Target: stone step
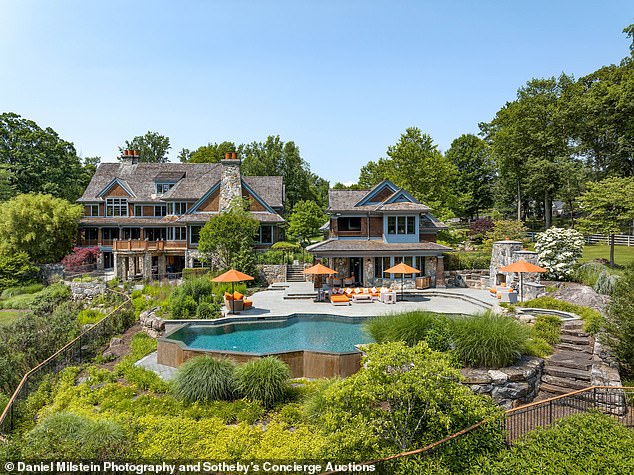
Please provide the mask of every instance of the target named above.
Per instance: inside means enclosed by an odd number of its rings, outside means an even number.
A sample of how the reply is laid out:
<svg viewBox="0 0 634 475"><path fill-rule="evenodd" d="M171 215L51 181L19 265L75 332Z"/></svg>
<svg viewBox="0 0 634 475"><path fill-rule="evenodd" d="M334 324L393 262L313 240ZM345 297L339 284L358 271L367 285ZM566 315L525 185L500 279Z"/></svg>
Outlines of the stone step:
<svg viewBox="0 0 634 475"><path fill-rule="evenodd" d="M545 399L557 396L571 392L573 391L569 388L566 388L551 384L546 383L542 381L539 387L539 399ZM542 398L542 394L546 396L545 398Z"/></svg>
<svg viewBox="0 0 634 475"><path fill-rule="evenodd" d="M560 338L562 342L567 343L579 345L588 345L590 344L590 340L588 337L578 336L569 335L562 332L561 336Z"/></svg>
<svg viewBox="0 0 634 475"><path fill-rule="evenodd" d="M590 336L588 333L584 332L582 328L562 328L561 333L563 335L567 335L577 337L589 338Z"/></svg>
<svg viewBox="0 0 634 475"><path fill-rule="evenodd" d="M562 325L564 329L577 329L581 328L581 330L584 326L584 322L581 320L567 320Z"/></svg>
<svg viewBox="0 0 634 475"><path fill-rule="evenodd" d="M564 367L562 366L554 366L547 363L544 368L544 374L562 378L568 378L590 382L591 378L590 370L582 370Z"/></svg>
<svg viewBox="0 0 634 475"><path fill-rule="evenodd" d="M592 365L592 359L589 353L574 351L558 351L549 358L547 360L547 364L579 370L589 370Z"/></svg>
<svg viewBox="0 0 634 475"><path fill-rule="evenodd" d="M562 388L568 388L568 392L572 391L585 388L589 386L588 382L573 380L574 379L562 378L546 374L542 376L542 384L544 383Z"/></svg>
<svg viewBox="0 0 634 475"><path fill-rule="evenodd" d="M580 353L592 354L593 347L589 345L581 345L566 343L561 343L555 346L555 350L557 351L561 350L573 352Z"/></svg>

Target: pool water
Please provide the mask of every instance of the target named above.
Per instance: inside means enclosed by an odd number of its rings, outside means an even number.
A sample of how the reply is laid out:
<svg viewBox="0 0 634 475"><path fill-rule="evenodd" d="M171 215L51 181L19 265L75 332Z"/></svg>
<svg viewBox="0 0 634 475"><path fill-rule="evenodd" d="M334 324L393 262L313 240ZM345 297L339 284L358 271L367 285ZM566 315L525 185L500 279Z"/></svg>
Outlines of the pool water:
<svg viewBox="0 0 634 475"><path fill-rule="evenodd" d="M199 349L257 354L265 354L304 350L334 353L349 353L355 351L355 345L375 342L372 338L364 332L362 321L358 320L353 321L341 317L313 315L315 316L298 316L272 321L260 321L238 322L215 325L190 325L176 331L170 335L168 339L181 341L192 349Z"/></svg>

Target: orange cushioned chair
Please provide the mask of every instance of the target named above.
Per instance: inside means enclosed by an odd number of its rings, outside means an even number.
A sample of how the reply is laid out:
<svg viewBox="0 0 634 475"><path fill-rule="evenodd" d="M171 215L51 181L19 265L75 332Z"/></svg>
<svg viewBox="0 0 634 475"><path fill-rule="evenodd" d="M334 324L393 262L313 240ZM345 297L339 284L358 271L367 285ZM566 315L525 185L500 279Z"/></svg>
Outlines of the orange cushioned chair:
<svg viewBox="0 0 634 475"><path fill-rule="evenodd" d="M345 306L349 305L350 299L347 295L342 295L336 294L338 295L331 295L330 300L333 305L338 306Z"/></svg>

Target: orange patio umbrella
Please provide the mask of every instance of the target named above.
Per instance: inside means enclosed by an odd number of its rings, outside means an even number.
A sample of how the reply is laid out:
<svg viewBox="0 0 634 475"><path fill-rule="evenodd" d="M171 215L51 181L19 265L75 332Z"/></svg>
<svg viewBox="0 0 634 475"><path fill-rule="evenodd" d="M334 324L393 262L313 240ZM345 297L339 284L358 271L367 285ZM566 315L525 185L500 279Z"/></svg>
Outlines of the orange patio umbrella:
<svg viewBox="0 0 634 475"><path fill-rule="evenodd" d="M386 273L401 274L402 276L401 296L401 300L404 300L404 294L403 290L404 286L404 275L407 274L420 273L420 271L402 262L384 271Z"/></svg>
<svg viewBox="0 0 634 475"><path fill-rule="evenodd" d="M232 269L212 279L212 282L224 283L231 282L232 284L232 295L234 291L234 283L244 281L250 280L254 280L254 277L248 275L234 269ZM232 312L230 313L235 313L235 300L232 300Z"/></svg>
<svg viewBox="0 0 634 475"><path fill-rule="evenodd" d="M547 272L547 269L541 267L528 262L524 260L521 260L516 262L509 265L503 267L498 270L502 272L518 273L520 277L520 301L523 301L523 273L542 273Z"/></svg>
<svg viewBox="0 0 634 475"><path fill-rule="evenodd" d="M338 272L327 267L320 263L317 264L304 270L304 274L323 275L332 275ZM315 278L315 288L317 288L317 283ZM321 300L321 293L320 298Z"/></svg>

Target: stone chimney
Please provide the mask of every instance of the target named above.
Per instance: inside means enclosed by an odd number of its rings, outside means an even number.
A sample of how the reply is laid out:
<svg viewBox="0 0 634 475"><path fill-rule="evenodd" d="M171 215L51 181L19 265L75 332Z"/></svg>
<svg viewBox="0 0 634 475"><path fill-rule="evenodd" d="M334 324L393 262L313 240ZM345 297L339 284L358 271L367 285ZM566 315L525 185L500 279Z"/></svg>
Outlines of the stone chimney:
<svg viewBox="0 0 634 475"><path fill-rule="evenodd" d="M122 153L121 158L121 162L125 164L135 164L139 163L140 155L138 150L133 150L125 149Z"/></svg>
<svg viewBox="0 0 634 475"><path fill-rule="evenodd" d="M224 159L220 160L221 166L221 175L219 201L219 212L227 211L236 197L242 197L241 175L240 168L241 162L236 152L227 152Z"/></svg>

